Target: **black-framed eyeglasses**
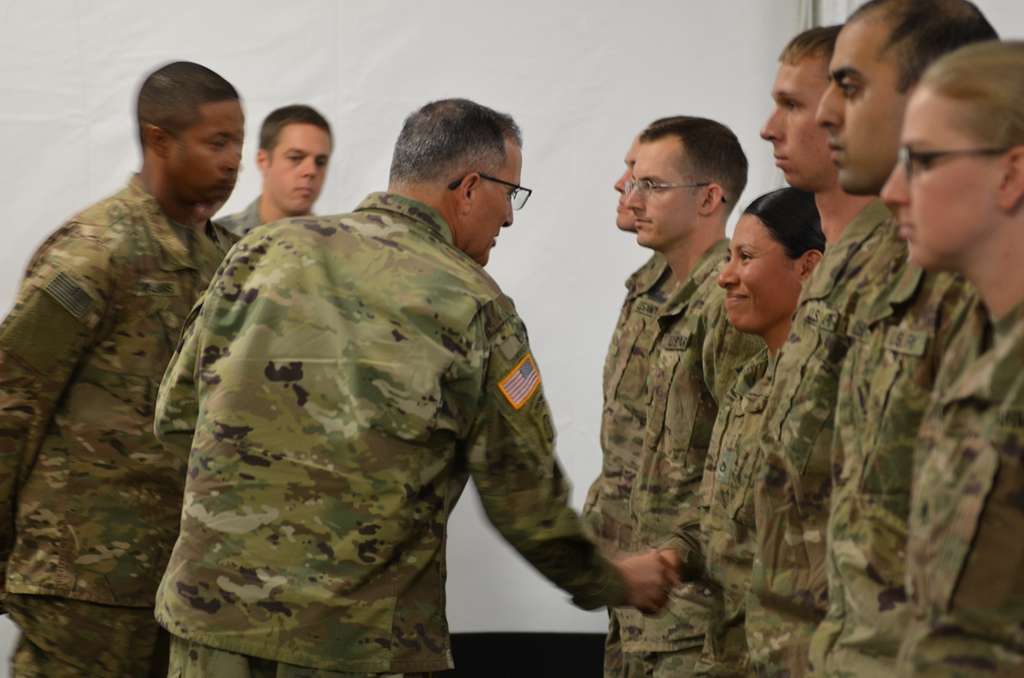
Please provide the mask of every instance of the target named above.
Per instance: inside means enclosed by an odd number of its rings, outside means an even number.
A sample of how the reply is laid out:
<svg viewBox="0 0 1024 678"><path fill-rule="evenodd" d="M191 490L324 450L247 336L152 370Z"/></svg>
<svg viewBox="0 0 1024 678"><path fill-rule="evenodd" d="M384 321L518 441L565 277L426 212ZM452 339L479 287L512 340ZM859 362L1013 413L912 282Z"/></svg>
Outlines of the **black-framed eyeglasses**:
<svg viewBox="0 0 1024 678"><path fill-rule="evenodd" d="M481 172L476 172L480 177L484 179L504 185L510 188L508 195L512 208L517 211L523 208L532 194L532 190L524 187ZM469 174L462 177L451 182L448 186L448 190L456 190Z"/></svg>
<svg viewBox="0 0 1024 678"><path fill-rule="evenodd" d="M635 191L640 198L646 198L651 192L660 192L671 189L678 188L686 188L701 187L711 185L712 182L678 183L671 183L657 182L647 178L641 179L630 179L624 185L624 193L627 195ZM727 202L723 194L722 199L723 203Z"/></svg>
<svg viewBox="0 0 1024 678"><path fill-rule="evenodd" d="M916 151L905 145L899 148L897 160L904 170L908 181L917 173L929 170L936 161L942 158L964 156L996 156L1007 152L1010 148L978 148L923 151Z"/></svg>

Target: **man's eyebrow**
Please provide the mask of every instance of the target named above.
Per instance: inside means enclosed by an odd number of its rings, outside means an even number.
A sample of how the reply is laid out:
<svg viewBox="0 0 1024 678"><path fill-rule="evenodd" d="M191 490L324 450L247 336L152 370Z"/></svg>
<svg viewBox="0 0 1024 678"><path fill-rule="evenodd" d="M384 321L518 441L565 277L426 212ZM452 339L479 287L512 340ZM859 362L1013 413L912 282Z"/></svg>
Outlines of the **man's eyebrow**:
<svg viewBox="0 0 1024 678"><path fill-rule="evenodd" d="M836 69L830 72L829 77L831 81L842 81L853 76L859 76L860 72L854 68L849 66L845 66Z"/></svg>

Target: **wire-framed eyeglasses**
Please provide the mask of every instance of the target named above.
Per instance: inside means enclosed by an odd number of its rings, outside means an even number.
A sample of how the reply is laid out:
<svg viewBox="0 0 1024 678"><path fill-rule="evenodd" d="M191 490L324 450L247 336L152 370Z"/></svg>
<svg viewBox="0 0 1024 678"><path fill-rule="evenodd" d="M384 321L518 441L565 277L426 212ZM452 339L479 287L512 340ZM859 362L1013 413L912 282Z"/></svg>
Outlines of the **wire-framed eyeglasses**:
<svg viewBox="0 0 1024 678"><path fill-rule="evenodd" d="M481 172L476 172L480 177L484 179L504 185L510 188L508 195L513 210L519 211L523 208L532 194L532 190L524 187ZM468 174L451 182L448 186L448 190L454 190L459 187L468 175Z"/></svg>

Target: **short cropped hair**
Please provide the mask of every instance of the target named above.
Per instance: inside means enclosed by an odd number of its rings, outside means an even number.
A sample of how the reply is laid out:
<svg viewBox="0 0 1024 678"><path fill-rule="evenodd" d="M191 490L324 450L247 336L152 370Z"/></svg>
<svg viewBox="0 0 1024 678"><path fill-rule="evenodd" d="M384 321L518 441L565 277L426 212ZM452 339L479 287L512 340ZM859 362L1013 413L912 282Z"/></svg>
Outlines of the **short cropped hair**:
<svg viewBox="0 0 1024 678"><path fill-rule="evenodd" d="M407 117L395 146L389 176L391 184L410 184L432 182L446 182L469 171L494 170L506 161L505 145L507 141L522 147L521 131L512 117L466 99L446 99L429 103Z"/></svg>
<svg viewBox="0 0 1024 678"><path fill-rule="evenodd" d="M146 125L153 125L176 135L182 132L198 121L200 105L239 99L236 89L225 79L207 67L191 62L179 61L170 63L156 70L146 77L140 88L137 101L137 119L141 144L145 145L143 131Z"/></svg>
<svg viewBox="0 0 1024 678"><path fill-rule="evenodd" d="M994 148L1009 148L1024 143L1024 41L990 41L972 45L943 56L924 72L920 86L961 104L960 126L982 145Z"/></svg>
<svg viewBox="0 0 1024 678"><path fill-rule="evenodd" d="M795 260L809 250L825 251L826 240L820 224L820 217L813 193L790 187L785 187L765 194L757 198L748 205L743 213L758 217L765 226L773 240L779 243L789 259Z"/></svg>
<svg viewBox="0 0 1024 678"><path fill-rule="evenodd" d="M332 139L332 133L329 123L320 113L310 106L302 104L293 104L273 110L264 120L261 127L259 139L259 148L266 151L271 151L276 147L282 130L287 126L293 124L307 124L312 125L324 131Z"/></svg>
<svg viewBox="0 0 1024 678"><path fill-rule="evenodd" d="M829 25L831 26L815 27L804 31L795 36L783 49L779 57L780 63L792 65L809 58L822 58L827 62L831 59L837 38L843 25Z"/></svg>
<svg viewBox="0 0 1024 678"><path fill-rule="evenodd" d="M851 15L847 23L871 17L878 12L890 28L890 34L882 49L882 54L892 49L899 69L898 91L906 92L919 80L927 66L941 56L970 43L998 39L998 34L979 9L968 0L869 0Z"/></svg>
<svg viewBox="0 0 1024 678"><path fill-rule="evenodd" d="M747 180L748 161L735 134L725 125L706 118L687 116L678 116L657 120L640 133L640 143L647 143L670 137L678 139L683 146L688 163L682 170L685 174L693 174L701 180L713 181L721 185L725 194L726 212L730 213L744 190Z"/></svg>

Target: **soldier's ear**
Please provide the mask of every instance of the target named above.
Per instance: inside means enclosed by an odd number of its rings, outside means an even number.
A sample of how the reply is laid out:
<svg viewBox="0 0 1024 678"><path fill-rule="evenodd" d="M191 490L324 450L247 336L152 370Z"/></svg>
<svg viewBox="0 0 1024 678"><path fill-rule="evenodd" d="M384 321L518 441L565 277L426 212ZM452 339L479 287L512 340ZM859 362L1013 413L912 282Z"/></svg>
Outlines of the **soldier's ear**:
<svg viewBox="0 0 1024 678"><path fill-rule="evenodd" d="M703 216L709 216L714 213L717 208L726 201L722 187L715 182L711 182L708 186L702 188L702 197L698 206L698 212Z"/></svg>
<svg viewBox="0 0 1024 678"><path fill-rule="evenodd" d="M823 255L821 251L817 250L808 250L801 255L797 262L799 275L801 281L805 281L811 274L821 260Z"/></svg>
<svg viewBox="0 0 1024 678"><path fill-rule="evenodd" d="M144 147L152 152L158 157L165 159L169 156L171 144L174 140L173 135L165 129L153 124L148 123L143 126L142 133L144 143Z"/></svg>
<svg viewBox="0 0 1024 678"><path fill-rule="evenodd" d="M264 149L260 148L257 153L256 159L256 163L259 170L264 176L271 163L271 153Z"/></svg>
<svg viewBox="0 0 1024 678"><path fill-rule="evenodd" d="M1007 212L1017 212L1024 208L1024 145L1018 145L1008 151L1005 158L1005 167L998 195L998 201L1000 208Z"/></svg>
<svg viewBox="0 0 1024 678"><path fill-rule="evenodd" d="M475 204L479 199L479 192L481 188L481 179L478 173L472 172L464 177L461 182L455 190L457 201L458 213L463 216L468 214L472 211Z"/></svg>

